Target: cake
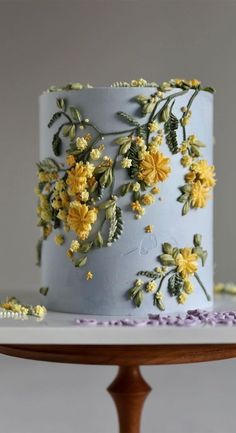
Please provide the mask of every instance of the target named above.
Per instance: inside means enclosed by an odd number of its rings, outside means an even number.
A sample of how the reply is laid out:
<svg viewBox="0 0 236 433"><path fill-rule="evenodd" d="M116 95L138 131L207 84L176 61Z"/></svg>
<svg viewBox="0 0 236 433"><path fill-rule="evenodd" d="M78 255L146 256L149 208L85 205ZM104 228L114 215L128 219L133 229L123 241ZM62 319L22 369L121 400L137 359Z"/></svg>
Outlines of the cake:
<svg viewBox="0 0 236 433"><path fill-rule="evenodd" d="M77 83L58 88L54 86L40 96L40 160L38 164L38 183L36 189L38 200L37 212L41 235L37 245L38 262L42 269L42 286L40 290L48 310L93 315L144 316L157 313L176 314L192 309L211 309L213 286L213 208L212 191L215 184L215 170L212 162L213 154L213 88L203 86L199 80L174 79L159 85L141 79L126 83L115 83L108 87L94 87Z"/></svg>

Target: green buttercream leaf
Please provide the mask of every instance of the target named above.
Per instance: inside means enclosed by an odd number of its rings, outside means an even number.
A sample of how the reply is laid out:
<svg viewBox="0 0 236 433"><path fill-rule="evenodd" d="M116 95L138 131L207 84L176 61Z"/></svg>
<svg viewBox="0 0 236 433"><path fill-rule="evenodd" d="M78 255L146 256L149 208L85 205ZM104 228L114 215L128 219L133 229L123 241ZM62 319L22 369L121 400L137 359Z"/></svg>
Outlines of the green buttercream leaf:
<svg viewBox="0 0 236 433"><path fill-rule="evenodd" d="M162 244L162 249L163 253L167 254L172 255L173 251L173 248L170 243L165 242L165 243Z"/></svg>
<svg viewBox="0 0 236 433"><path fill-rule="evenodd" d="M184 281L180 275L181 274L175 273L168 279L168 291L171 296L178 296L183 288Z"/></svg>
<svg viewBox="0 0 236 433"><path fill-rule="evenodd" d="M179 122L175 115L172 112L172 110L174 102L173 102L170 108L168 120L165 122L164 126L164 130L166 137L166 141L169 148L169 149L173 155L179 152L177 137L177 133L176 132L178 128Z"/></svg>
<svg viewBox="0 0 236 433"><path fill-rule="evenodd" d="M132 164L130 168L128 169L129 175L132 179L136 177L138 175L139 171L139 164L138 151L137 147L133 142L128 152L127 153L127 157L132 160Z"/></svg>
<svg viewBox="0 0 236 433"><path fill-rule="evenodd" d="M59 156L61 154L62 142L61 138L59 136L57 132L56 134L54 134L52 142L52 148L55 155L55 156Z"/></svg>
<svg viewBox="0 0 236 433"><path fill-rule="evenodd" d="M49 288L47 287L41 287L39 290L40 294L43 294L41 295L46 296L49 290Z"/></svg>
<svg viewBox="0 0 236 433"><path fill-rule="evenodd" d="M183 207L182 210L182 214L183 216L187 214L188 213L190 209L190 205L189 201L186 201L186 202Z"/></svg>
<svg viewBox="0 0 236 433"><path fill-rule="evenodd" d="M43 239L39 239L36 245L36 265L40 267L41 265L42 248L43 241L41 240Z"/></svg>
<svg viewBox="0 0 236 433"><path fill-rule="evenodd" d="M123 196L127 194L129 192L132 185L132 183L126 183L128 184L123 184L120 188L120 195Z"/></svg>
<svg viewBox="0 0 236 433"><path fill-rule="evenodd" d="M73 125L71 125L69 132L69 137L72 142L75 138L76 132L76 127L73 123Z"/></svg>
<svg viewBox="0 0 236 433"><path fill-rule="evenodd" d="M144 294L142 288L136 286L129 290L129 298L132 299L136 307L140 307L144 297Z"/></svg>
<svg viewBox="0 0 236 433"><path fill-rule="evenodd" d="M97 236L95 240L95 246L99 248L103 247L104 242L103 237L100 231L98 231Z"/></svg>
<svg viewBox="0 0 236 433"><path fill-rule="evenodd" d="M140 271L136 274L139 275L145 276L149 278L154 279L158 278L158 273L154 271Z"/></svg>
<svg viewBox="0 0 236 433"><path fill-rule="evenodd" d="M38 163L37 162L37 166L39 169L40 170L48 172L52 172L57 171L60 169L59 165L51 158L46 158Z"/></svg>
<svg viewBox="0 0 236 433"><path fill-rule="evenodd" d="M116 114L128 123L133 126L140 127L140 125L135 118L128 114L124 112L120 111Z"/></svg>
<svg viewBox="0 0 236 433"><path fill-rule="evenodd" d="M54 113L54 114L50 120L48 124L48 128L51 128L54 123L61 117L62 113L63 112L58 112Z"/></svg>
<svg viewBox="0 0 236 433"><path fill-rule="evenodd" d="M157 307L159 310L163 311L165 310L165 306L162 300L161 298L160 300L159 294L160 296L159 292L158 292L154 294L153 297L153 305Z"/></svg>
<svg viewBox="0 0 236 433"><path fill-rule="evenodd" d="M71 115L72 119L75 121L81 122L82 118L80 111L75 107L72 106L70 107L69 108Z"/></svg>
<svg viewBox="0 0 236 433"><path fill-rule="evenodd" d="M201 246L202 239L202 235L200 234L195 234L193 240L194 246L197 247Z"/></svg>
<svg viewBox="0 0 236 433"><path fill-rule="evenodd" d="M171 256L173 255L167 254L162 254L158 256L158 259L163 266L173 266L175 265L175 261L173 257Z"/></svg>
<svg viewBox="0 0 236 433"><path fill-rule="evenodd" d="M85 266L85 265L87 262L87 257L82 257L82 258L75 260L74 263L75 267L81 267Z"/></svg>
<svg viewBox="0 0 236 433"><path fill-rule="evenodd" d="M109 231L108 239L107 244L109 246L119 238L123 231L123 222L122 213L121 209L117 206L115 206L114 210L113 210L110 218L109 219L110 224Z"/></svg>
<svg viewBox="0 0 236 433"><path fill-rule="evenodd" d="M89 243L85 243L81 245L79 251L82 253L87 253L92 248L93 244L93 242L87 242Z"/></svg>
<svg viewBox="0 0 236 433"><path fill-rule="evenodd" d="M66 108L66 106L65 99L61 98L57 98L56 102L59 109L63 110L64 112Z"/></svg>

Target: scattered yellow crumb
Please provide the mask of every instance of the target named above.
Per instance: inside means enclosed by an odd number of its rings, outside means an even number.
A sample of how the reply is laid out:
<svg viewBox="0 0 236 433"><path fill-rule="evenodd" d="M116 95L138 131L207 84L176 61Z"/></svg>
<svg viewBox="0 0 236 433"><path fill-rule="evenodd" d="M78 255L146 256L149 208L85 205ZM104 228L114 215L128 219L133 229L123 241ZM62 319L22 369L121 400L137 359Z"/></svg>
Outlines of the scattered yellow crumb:
<svg viewBox="0 0 236 433"><path fill-rule="evenodd" d="M145 228L145 232L148 233L152 233L153 231L153 225L147 225Z"/></svg>
<svg viewBox="0 0 236 433"><path fill-rule="evenodd" d="M91 271L88 271L86 275L86 280L88 280L88 281L93 279L94 275Z"/></svg>

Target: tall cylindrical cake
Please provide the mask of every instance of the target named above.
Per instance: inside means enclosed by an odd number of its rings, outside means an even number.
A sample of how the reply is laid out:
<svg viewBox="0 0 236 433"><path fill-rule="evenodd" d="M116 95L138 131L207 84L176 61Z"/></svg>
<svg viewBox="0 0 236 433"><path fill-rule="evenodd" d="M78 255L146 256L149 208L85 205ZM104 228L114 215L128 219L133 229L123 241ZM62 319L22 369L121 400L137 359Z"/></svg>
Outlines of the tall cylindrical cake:
<svg viewBox="0 0 236 433"><path fill-rule="evenodd" d="M134 316L145 316L163 311L167 313L175 313L197 308L210 309L213 285L213 212L212 189L215 183L214 167L212 163L213 149L213 98L211 88L203 88L197 80L174 80L158 85L141 80L114 86L93 88L89 86L71 85L60 89L52 88L40 96L40 161L38 165L38 183L37 192L39 200L37 211L42 233L38 246L38 258L42 265L42 293L48 293L45 297L46 306L51 310L84 314Z"/></svg>

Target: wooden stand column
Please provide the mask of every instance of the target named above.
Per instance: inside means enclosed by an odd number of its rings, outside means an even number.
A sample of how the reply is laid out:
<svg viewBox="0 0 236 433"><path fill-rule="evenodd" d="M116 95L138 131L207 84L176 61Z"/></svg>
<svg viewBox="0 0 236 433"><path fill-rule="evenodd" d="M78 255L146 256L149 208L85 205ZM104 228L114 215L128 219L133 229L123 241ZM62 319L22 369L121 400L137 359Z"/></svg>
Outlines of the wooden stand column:
<svg viewBox="0 0 236 433"><path fill-rule="evenodd" d="M108 391L111 395L115 403L119 420L120 433L140 433L141 415L144 402L151 389L151 388L145 381L142 376L138 366L120 366L117 376L110 386L108 387Z"/></svg>

